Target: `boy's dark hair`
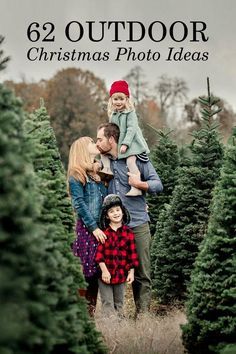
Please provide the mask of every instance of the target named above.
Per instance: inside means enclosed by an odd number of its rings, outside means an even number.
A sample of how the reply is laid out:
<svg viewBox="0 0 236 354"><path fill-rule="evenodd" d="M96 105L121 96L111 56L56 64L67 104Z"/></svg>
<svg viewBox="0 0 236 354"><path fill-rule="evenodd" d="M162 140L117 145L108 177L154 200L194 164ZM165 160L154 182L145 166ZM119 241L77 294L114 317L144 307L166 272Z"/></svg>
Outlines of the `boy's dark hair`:
<svg viewBox="0 0 236 354"><path fill-rule="evenodd" d="M97 129L98 130L104 128L104 136L109 139L111 137L113 137L116 142L117 143L118 143L120 132L118 125L114 124L116 123L106 123L100 124Z"/></svg>

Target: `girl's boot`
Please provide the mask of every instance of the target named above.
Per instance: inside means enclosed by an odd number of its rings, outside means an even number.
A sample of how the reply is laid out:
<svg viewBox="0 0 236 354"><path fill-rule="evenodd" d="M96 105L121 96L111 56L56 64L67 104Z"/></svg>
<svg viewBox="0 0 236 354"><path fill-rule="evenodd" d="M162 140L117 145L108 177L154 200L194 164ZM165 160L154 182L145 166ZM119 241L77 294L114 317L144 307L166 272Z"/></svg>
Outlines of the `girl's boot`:
<svg viewBox="0 0 236 354"><path fill-rule="evenodd" d="M110 167L110 159L105 155L101 155L101 164L102 166L100 172L105 174L113 176L113 174Z"/></svg>
<svg viewBox="0 0 236 354"><path fill-rule="evenodd" d="M139 189L135 187L131 186L131 187L130 191L126 193L126 196L137 196L142 195L142 191ZM140 173L136 174L136 175L140 181Z"/></svg>

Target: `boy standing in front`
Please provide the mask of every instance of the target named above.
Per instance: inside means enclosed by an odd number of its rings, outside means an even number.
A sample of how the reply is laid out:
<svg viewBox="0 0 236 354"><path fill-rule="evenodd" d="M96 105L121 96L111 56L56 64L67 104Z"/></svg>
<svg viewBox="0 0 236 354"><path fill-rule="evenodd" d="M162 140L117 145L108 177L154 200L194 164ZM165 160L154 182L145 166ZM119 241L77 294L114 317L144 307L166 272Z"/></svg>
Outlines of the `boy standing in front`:
<svg viewBox="0 0 236 354"><path fill-rule="evenodd" d="M119 195L110 194L104 200L101 215L101 226L107 238L104 244L99 244L97 251L96 260L99 264L101 271L101 279L99 279L99 288L104 315L114 314L116 310L119 315L122 315L124 301L125 287L125 283L131 284L134 279L134 268L138 266L138 258L134 239L134 235L131 229L125 224L128 224L130 220L129 212L123 205Z"/></svg>

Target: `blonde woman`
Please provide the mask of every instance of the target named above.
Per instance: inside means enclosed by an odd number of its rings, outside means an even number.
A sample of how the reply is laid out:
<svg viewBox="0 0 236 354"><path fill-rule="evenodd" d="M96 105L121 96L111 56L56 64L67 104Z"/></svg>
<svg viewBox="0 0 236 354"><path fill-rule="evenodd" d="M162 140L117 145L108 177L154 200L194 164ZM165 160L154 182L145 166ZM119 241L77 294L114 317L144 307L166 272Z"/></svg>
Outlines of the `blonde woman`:
<svg viewBox="0 0 236 354"><path fill-rule="evenodd" d="M98 288L98 268L95 259L96 252L99 242L104 243L106 236L98 225L100 211L102 206L103 200L107 193L106 187L101 180L98 174L100 164L94 158L100 153L93 140L88 137L83 137L76 140L71 146L69 156L67 179L68 183L69 191L72 200L72 204L77 217L76 230L76 239L73 244L73 252L75 256L80 257L86 282L89 284L83 295L85 296L88 302L89 312L93 316L96 307Z"/></svg>

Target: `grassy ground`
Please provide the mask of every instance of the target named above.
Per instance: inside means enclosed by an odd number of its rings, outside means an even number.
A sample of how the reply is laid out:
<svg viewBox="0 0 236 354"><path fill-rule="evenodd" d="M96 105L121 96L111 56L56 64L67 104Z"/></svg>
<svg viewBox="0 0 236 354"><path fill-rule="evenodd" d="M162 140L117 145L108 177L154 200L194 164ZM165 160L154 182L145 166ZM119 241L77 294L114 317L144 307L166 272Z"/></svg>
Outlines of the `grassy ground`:
<svg viewBox="0 0 236 354"><path fill-rule="evenodd" d="M107 319L102 316L101 307L99 303L98 306L95 317L96 325L97 329L102 333L105 343L109 349L109 353L122 354L181 354L185 352L181 342L181 333L180 324L186 323L186 318L183 309L175 307L169 308L162 306L160 307L154 300L152 301L150 313L143 315L136 320L134 318L135 311L131 288L127 287L124 312L125 314L125 319L119 320L116 318Z"/></svg>

